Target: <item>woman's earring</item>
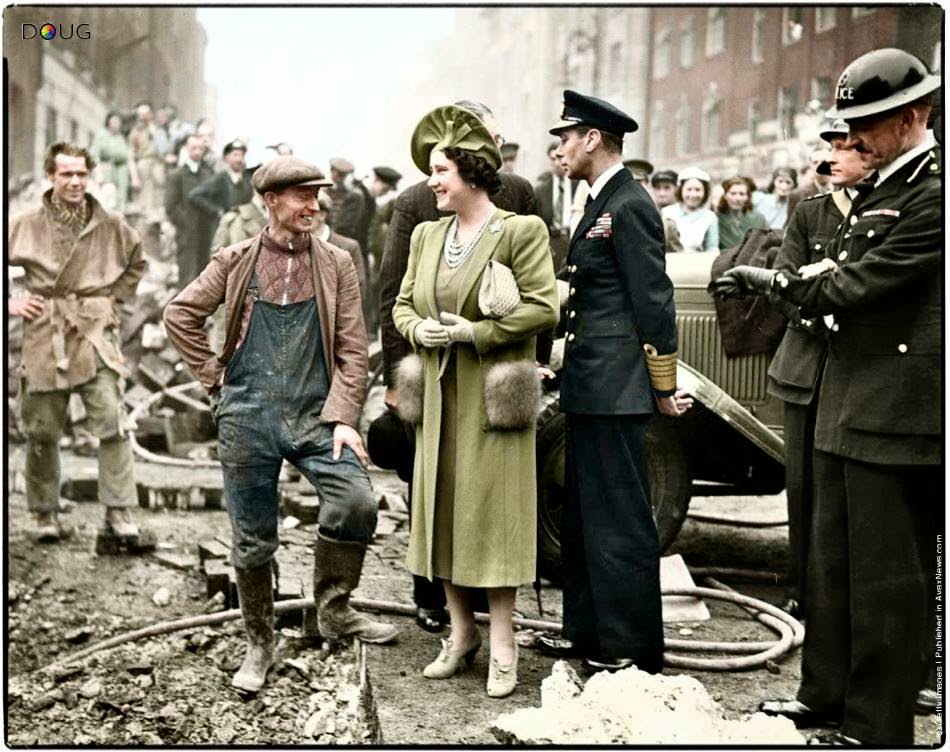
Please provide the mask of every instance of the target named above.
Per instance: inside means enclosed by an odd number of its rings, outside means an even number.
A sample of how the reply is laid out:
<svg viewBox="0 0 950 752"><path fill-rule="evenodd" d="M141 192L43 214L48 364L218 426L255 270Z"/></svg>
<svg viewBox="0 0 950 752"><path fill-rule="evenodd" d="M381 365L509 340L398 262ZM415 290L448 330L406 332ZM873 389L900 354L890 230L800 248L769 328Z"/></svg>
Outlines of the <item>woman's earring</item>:
<svg viewBox="0 0 950 752"><path fill-rule="evenodd" d="M472 190L477 190L477 188L476 184L472 183L473 184L470 184Z"/></svg>

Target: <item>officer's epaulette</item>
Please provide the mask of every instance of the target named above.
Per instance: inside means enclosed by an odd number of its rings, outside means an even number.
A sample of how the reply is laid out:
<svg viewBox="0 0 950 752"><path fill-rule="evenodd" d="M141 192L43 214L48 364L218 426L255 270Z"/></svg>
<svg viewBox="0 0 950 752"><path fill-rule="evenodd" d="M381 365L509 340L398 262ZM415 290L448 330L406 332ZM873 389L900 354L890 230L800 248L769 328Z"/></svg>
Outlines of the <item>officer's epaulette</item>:
<svg viewBox="0 0 950 752"><path fill-rule="evenodd" d="M829 193L819 193L803 198L802 201L807 201L824 198L830 195L830 191Z"/></svg>
<svg viewBox="0 0 950 752"><path fill-rule="evenodd" d="M930 149L920 161L916 168L906 182L911 183L922 173L926 175L939 176L942 172L940 159L938 158L937 149Z"/></svg>

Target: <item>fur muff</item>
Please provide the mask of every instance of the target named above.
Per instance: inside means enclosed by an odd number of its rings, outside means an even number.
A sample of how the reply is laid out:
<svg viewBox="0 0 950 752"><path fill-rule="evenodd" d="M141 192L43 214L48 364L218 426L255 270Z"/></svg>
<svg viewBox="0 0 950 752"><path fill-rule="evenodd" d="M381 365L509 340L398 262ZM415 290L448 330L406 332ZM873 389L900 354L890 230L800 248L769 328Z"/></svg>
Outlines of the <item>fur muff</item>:
<svg viewBox="0 0 950 752"><path fill-rule="evenodd" d="M540 402L541 392L540 378L533 363L526 361L499 363L489 368L484 380L484 399L488 428L495 430L524 430L535 426Z"/></svg>
<svg viewBox="0 0 950 752"><path fill-rule="evenodd" d="M423 412L424 376L424 364L421 358L415 354L410 354L401 360L397 367L396 386L397 412L403 420L413 425L421 425Z"/></svg>

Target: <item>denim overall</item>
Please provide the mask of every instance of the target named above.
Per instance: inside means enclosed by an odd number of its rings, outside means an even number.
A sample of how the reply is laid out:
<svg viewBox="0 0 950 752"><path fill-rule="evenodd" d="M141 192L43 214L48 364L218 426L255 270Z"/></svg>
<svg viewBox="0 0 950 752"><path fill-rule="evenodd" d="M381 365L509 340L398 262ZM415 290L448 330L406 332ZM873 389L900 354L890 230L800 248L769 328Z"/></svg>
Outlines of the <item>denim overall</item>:
<svg viewBox="0 0 950 752"><path fill-rule="evenodd" d="M218 451L223 470L225 497L233 531L232 563L239 568L254 568L271 560L278 547L278 480L283 458L295 465L319 493L321 501L318 518L321 535L340 540L366 542L375 530L377 507L367 472L350 448L344 445L340 459L333 460L333 424L323 423L319 417L329 390L316 298L282 306L255 299L246 338L227 366L223 386L213 400L213 411L218 429ZM251 281L250 292L259 288L256 273Z"/></svg>

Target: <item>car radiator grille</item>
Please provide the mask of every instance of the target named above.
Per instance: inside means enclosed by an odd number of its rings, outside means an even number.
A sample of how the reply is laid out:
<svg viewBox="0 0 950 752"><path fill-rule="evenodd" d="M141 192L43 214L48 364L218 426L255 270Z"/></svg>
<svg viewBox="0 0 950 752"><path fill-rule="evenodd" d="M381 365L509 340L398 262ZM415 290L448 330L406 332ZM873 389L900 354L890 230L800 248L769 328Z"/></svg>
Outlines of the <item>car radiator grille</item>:
<svg viewBox="0 0 950 752"><path fill-rule="evenodd" d="M679 315L677 321L680 359L699 371L739 402L745 405L764 403L767 397L766 390L767 374L770 358L767 354L727 358L722 347L721 338L715 316L707 315Z"/></svg>

